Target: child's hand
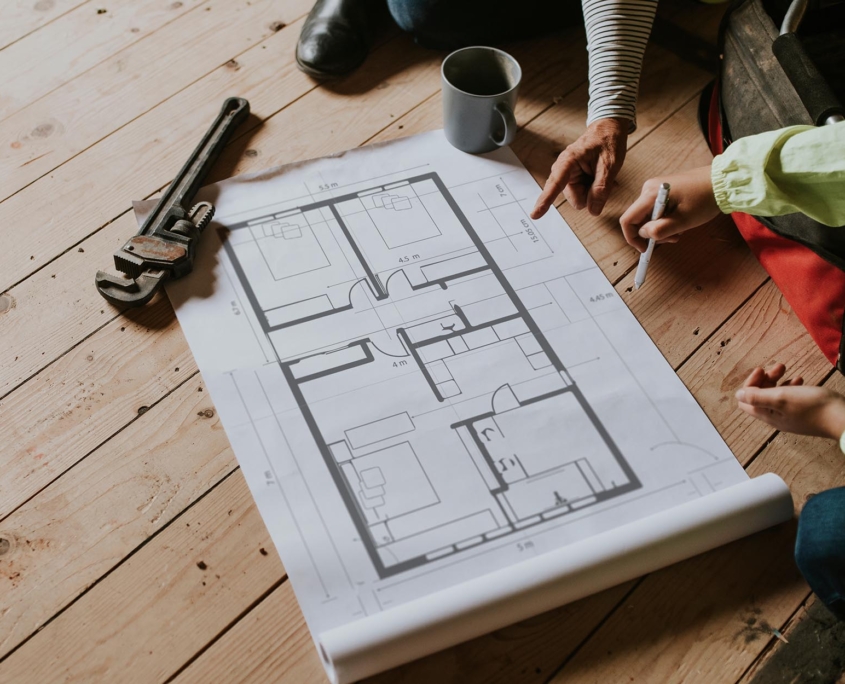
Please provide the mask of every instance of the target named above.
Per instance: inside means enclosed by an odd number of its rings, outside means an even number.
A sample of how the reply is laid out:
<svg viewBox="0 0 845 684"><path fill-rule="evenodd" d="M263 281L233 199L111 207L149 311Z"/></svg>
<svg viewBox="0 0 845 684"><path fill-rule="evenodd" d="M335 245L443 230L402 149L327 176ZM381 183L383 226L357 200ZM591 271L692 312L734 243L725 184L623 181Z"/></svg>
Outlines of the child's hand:
<svg viewBox="0 0 845 684"><path fill-rule="evenodd" d="M845 397L824 388L812 386L803 386L803 379L798 377L778 386L778 381L785 375L786 367L782 364L777 364L767 372L760 368L756 368L735 395L742 410L782 431L829 438L838 440L845 430Z"/></svg>
<svg viewBox="0 0 845 684"><path fill-rule="evenodd" d="M713 193L709 165L686 172L659 178L653 178L645 182L641 194L619 219L626 241L640 252L645 251L648 239L652 238L659 242L676 242L678 234L706 223L721 214ZM656 221L651 221L651 216L659 187L662 182L670 183L669 201L664 216Z"/></svg>

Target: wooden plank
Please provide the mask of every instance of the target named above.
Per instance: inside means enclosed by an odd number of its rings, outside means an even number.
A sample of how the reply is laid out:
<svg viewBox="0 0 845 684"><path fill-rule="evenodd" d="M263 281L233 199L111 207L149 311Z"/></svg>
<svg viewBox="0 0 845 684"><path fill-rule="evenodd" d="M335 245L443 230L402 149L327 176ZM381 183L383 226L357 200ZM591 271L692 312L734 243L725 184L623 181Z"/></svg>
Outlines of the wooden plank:
<svg viewBox="0 0 845 684"><path fill-rule="evenodd" d="M3 11L3 20L0 24L0 50L45 26L59 17L77 7L87 4L90 0L10 0L5 1Z"/></svg>
<svg viewBox="0 0 845 684"><path fill-rule="evenodd" d="M3 295L10 304L0 316L4 344L0 349L0 395L5 405L9 400L6 396L11 390L87 337L115 316L115 312L97 292L92 279L97 270L112 263L111 254L122 245L133 232L133 222L127 213L123 221L117 222L96 233L78 248L68 251L50 265L50 269L42 269Z"/></svg>
<svg viewBox="0 0 845 684"><path fill-rule="evenodd" d="M0 445L0 521L121 429L135 420L153 405L198 371L167 299L161 298L149 306L113 321L34 378L2 405L3 419L0 423Z"/></svg>
<svg viewBox="0 0 845 684"><path fill-rule="evenodd" d="M0 616L0 658L7 653L118 563L146 539L235 468L234 456L207 393L203 391L200 377L196 376L143 416L2 522L2 535L13 547L2 557L3 607Z"/></svg>
<svg viewBox="0 0 845 684"><path fill-rule="evenodd" d="M648 281L639 292L633 290L634 270L630 271L617 286L617 290L637 317L643 324L671 365L677 368L715 331L720 327L730 313L738 309L768 278L727 216L687 234L678 244L661 246L649 267ZM695 392L701 403L711 398Z"/></svg>
<svg viewBox="0 0 845 684"><path fill-rule="evenodd" d="M301 22L286 28L239 59L240 69L224 67L58 169L50 181L51 194L46 199L39 182L0 205L0 223L33 225L32 231L21 231L0 260L8 259L8 268L0 268L9 283L28 274L90 233L94 235L6 293L17 303L0 318L6 344L0 351L0 397L115 315L115 309L103 301L92 285L95 270L111 267L111 253L138 229L129 211L130 198L148 196L167 182L197 143L197 135L216 115L224 96L238 90L251 98L257 115L268 116L313 88L313 84L294 67L291 56ZM232 144L242 154L251 139L246 134ZM91 183L91 177L102 177L104 170L110 173L101 183ZM122 217L103 230L96 230L116 216ZM220 163L216 172L225 174L229 169ZM262 151L256 150L259 165Z"/></svg>
<svg viewBox="0 0 845 684"><path fill-rule="evenodd" d="M294 66L294 49L304 20L300 19L281 29L246 52L220 66L209 74L60 166L41 182L50 184L48 194L37 181L0 204L0 222L27 222L33 229L18 235L0 259L0 290L21 281L82 240L128 211L133 198L150 196L164 186L180 168L199 140L198 136L214 121L224 99L235 93L250 99L252 115L239 129L231 144L243 152L249 144L250 131L275 113L318 86ZM230 172L218 161L216 172L227 176ZM260 157L260 150L250 149L253 158Z"/></svg>
<svg viewBox="0 0 845 684"><path fill-rule="evenodd" d="M328 681L299 607L290 582L285 582L239 621L217 641L171 681L180 684L191 682L202 684L218 681L234 684L240 682L278 684L285 682L324 682Z"/></svg>
<svg viewBox="0 0 845 684"><path fill-rule="evenodd" d="M207 0L204 4L161 28L146 39L132 45L0 122L0 140L9 141L0 160L0 176L5 178L0 199L4 199L51 171L82 151L275 32L280 25L290 23L309 10L309 0L289 0L283 8L271 0ZM220 42L220 36L225 34L227 40Z"/></svg>
<svg viewBox="0 0 845 684"><path fill-rule="evenodd" d="M370 684L381 684L442 681L447 682L484 682L488 684L541 684L565 654L566 645L574 644L620 600L631 585L626 584L492 633L366 680ZM290 584L286 582L252 610L173 680L177 684L199 684L217 679L232 683L321 682L326 680L322 665L313 644ZM549 639L553 636L559 649Z"/></svg>
<svg viewBox="0 0 845 684"><path fill-rule="evenodd" d="M290 581L283 583L240 620L207 650L172 680L178 684L206 684L212 681L224 681L230 684L241 682L276 684L284 682L327 682L325 673L294 595Z"/></svg>
<svg viewBox="0 0 845 684"><path fill-rule="evenodd" d="M357 108L351 106L350 95L360 91L360 81L379 82L378 87L367 95L366 102L377 101L383 91L391 88L413 90L415 96L414 107L440 91L440 71L441 53L421 50L413 45L409 37L403 35L400 41L408 55L401 63L375 66L375 58L369 63L365 74L357 73L332 88L320 88L281 111L255 133L251 145L264 151L261 167L273 166L338 151L337 136L356 130L371 130L366 140L375 140L376 134L392 125L413 107L397 111L387 108L377 110L380 126L374 130L369 125L372 115L367 115L366 128ZM574 61L579 63L583 44L573 40L562 47L560 36L549 36L544 39L515 47L524 60L537 65L537 75L527 81L524 102L518 107L519 123L527 121L548 106L556 93L569 91L583 81L586 70L564 71L564 66ZM227 150L221 158L235 175L257 168L253 159L239 157L236 150ZM293 135L290 131L303 130L303 125L308 126L306 135ZM319 123L315 126L311 117L319 111ZM443 124L439 115L435 128ZM411 134L406 126L402 134ZM553 75L557 80L548 82Z"/></svg>
<svg viewBox="0 0 845 684"><path fill-rule="evenodd" d="M92 5L80 6L0 52L0 121L128 46L148 36L165 24L199 6L205 0L185 0L179 3L168 0L140 3L134 0L109 1L107 10L101 13Z"/></svg>
<svg viewBox="0 0 845 684"><path fill-rule="evenodd" d="M541 684L557 666L601 621L624 597L634 584L629 582L615 587L441 652L368 679L373 684L386 684L397 681L407 684L431 682L437 680L461 682L467 681L506 684L517 682L524 684Z"/></svg>
<svg viewBox="0 0 845 684"><path fill-rule="evenodd" d="M822 381L830 371L830 365L809 337L803 327L774 284L769 281L725 324L679 372L680 377L695 396L741 463L747 464L761 446L775 435L774 429L736 409L733 393L756 366L782 361L790 364L791 372L803 375L808 384L816 384Z"/></svg>
<svg viewBox="0 0 845 684"><path fill-rule="evenodd" d="M622 681L622 676L637 681L694 682L733 682L742 675L773 637L772 626L781 627L803 601L808 590L792 561L795 523L789 523L649 576L551 682L591 682ZM781 475L791 488L798 508L814 490L845 485L840 452L829 442L809 448L806 440L783 434L749 468L752 475L773 471ZM807 458L807 451L824 454L822 458ZM607 649L612 644L614 658L607 658Z"/></svg>
<svg viewBox="0 0 845 684"><path fill-rule="evenodd" d="M0 257L0 289L8 289L110 222L130 211L131 198L149 197L164 186L182 165L199 140L198 135L206 129L217 114L224 99L235 93L250 99L252 115L239 129L230 144L243 152L249 144L250 131L275 113L318 86L294 66L294 50L303 21L299 19L217 69L54 170L42 183L50 185L47 194L39 182L30 185L0 204L0 222L26 222L33 229L16 235L16 239ZM218 174L229 175L230 171L219 161L215 168ZM250 149L251 158L260 157L261 150Z"/></svg>
<svg viewBox="0 0 845 684"><path fill-rule="evenodd" d="M180 659L199 650L216 635L217 625L234 621L244 610L274 588L285 573L240 472L235 472L212 491L218 496L207 496L170 522L166 535L155 536L139 551L74 604L72 611L65 611L0 665L0 682L84 682L101 681L140 682L163 681L184 663ZM102 634L120 634L128 648L94 635L102 630Z"/></svg>
<svg viewBox="0 0 845 684"><path fill-rule="evenodd" d="M780 603L791 603L794 591L802 584L791 558L794 529L791 525L783 525L649 575L577 653L549 682L622 682L708 683L733 682L755 656L761 640L757 630L748 626L748 620L773 623L781 617Z"/></svg>

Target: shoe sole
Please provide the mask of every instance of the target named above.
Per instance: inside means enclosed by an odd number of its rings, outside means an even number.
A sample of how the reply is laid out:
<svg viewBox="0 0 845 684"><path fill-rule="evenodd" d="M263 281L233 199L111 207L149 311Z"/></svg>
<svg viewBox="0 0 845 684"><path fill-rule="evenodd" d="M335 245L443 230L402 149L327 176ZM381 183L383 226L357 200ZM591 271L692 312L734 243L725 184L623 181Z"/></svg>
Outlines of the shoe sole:
<svg viewBox="0 0 845 684"><path fill-rule="evenodd" d="M344 72L328 72L317 69L301 61L298 56L295 59L297 66L303 73L313 78L323 80L337 80L351 73L362 65L363 61Z"/></svg>

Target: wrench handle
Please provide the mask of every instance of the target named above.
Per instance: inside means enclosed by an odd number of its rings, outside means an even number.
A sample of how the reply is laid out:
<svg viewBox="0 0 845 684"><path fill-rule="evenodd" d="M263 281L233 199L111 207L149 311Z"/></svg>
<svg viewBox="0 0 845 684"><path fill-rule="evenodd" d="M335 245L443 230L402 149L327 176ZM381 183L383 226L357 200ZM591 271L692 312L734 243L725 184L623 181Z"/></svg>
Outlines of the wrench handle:
<svg viewBox="0 0 845 684"><path fill-rule="evenodd" d="M168 215L172 214L171 208L178 207L187 211L195 195L201 186L205 178L235 130L249 115L249 102L242 98L232 97L225 101L217 117L174 180L144 223L138 234L150 235L168 227L162 224L168 221Z"/></svg>

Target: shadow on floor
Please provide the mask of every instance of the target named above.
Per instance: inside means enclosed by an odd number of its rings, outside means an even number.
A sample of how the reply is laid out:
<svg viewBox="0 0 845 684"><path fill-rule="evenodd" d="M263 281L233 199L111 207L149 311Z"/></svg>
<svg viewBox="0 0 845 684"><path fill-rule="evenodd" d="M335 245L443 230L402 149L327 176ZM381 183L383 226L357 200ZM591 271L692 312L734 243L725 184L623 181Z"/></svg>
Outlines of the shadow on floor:
<svg viewBox="0 0 845 684"><path fill-rule="evenodd" d="M841 621L831 614L820 601L815 600L807 608L797 625L785 635L789 642L776 642L773 654L757 672L748 680L748 684L834 684L842 681L845 674L845 621Z"/></svg>

